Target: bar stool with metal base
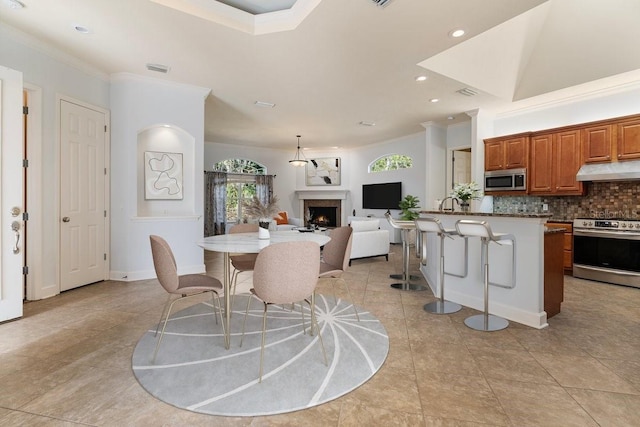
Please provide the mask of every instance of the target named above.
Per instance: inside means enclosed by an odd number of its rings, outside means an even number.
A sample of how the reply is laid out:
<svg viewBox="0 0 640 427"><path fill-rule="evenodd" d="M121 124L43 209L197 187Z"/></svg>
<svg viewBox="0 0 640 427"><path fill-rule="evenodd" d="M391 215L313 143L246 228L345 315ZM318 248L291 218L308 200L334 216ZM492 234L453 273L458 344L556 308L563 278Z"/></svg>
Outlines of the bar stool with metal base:
<svg viewBox="0 0 640 427"><path fill-rule="evenodd" d="M393 228L401 230L402 236L403 262L403 271L400 283L392 283L390 287L401 290L422 291L428 289L424 286L419 284L411 283L412 278L409 272L409 260L410 254L408 238L409 240L409 233L411 229L415 229L415 225L414 221L395 221L388 212L385 216Z"/></svg>
<svg viewBox="0 0 640 427"><path fill-rule="evenodd" d="M444 253L444 241L446 237L451 238L451 234L457 234L456 229L445 230L441 223L437 218L431 217L424 217L415 220L416 230L425 233L436 233L440 239L440 255L439 272L440 276L439 289L439 295L438 300L425 304L423 308L427 312L435 314L449 314L454 313L460 310L461 306L456 303L444 300L444 279L445 271L444 264L445 260ZM426 255L426 251L422 250L424 258Z"/></svg>
<svg viewBox="0 0 640 427"><path fill-rule="evenodd" d="M456 229L459 235L463 237L480 237L481 241L481 262L483 265L484 287L484 310L483 314L475 315L466 318L464 322L469 328L481 331L495 331L503 329L507 327L509 323L506 319L493 315L489 314L488 304L489 300L488 294L489 284L511 289L515 286L516 249L515 242L515 236L511 234L493 233L489 225L486 221L467 220L460 220L456 222ZM511 244L513 249L512 252L513 256L511 285L502 285L490 282L489 277L488 246L490 242L495 242L499 244Z"/></svg>

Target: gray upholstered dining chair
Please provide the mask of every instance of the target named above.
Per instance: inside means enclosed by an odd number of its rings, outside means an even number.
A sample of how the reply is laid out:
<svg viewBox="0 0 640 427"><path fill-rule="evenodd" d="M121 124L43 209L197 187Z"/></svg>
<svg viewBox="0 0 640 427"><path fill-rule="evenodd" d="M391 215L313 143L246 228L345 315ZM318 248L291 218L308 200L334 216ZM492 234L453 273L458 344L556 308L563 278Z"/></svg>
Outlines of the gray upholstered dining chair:
<svg viewBox="0 0 640 427"><path fill-rule="evenodd" d="M158 280L162 286L169 295L156 330L156 336L161 323L163 323L162 330L155 348L152 361L154 362L163 337L170 314L174 303L181 299L202 294L206 292L211 292L212 296L212 306L214 317L217 324L216 309L216 302L224 334L224 322L222 318L221 306L219 297L223 294L223 285L218 279L202 274L190 274L179 276L177 272L177 265L172 251L166 240L159 236L155 235L150 235L150 241L154 266ZM178 294L178 298L173 299Z"/></svg>
<svg viewBox="0 0 640 427"><path fill-rule="evenodd" d="M270 304L291 304L304 301L310 305L311 317L311 329L315 325L325 364L328 364L326 355L320 331L315 316L315 307L314 292L317 284L320 261L320 248L317 243L309 241L298 241L271 244L262 250L258 255L254 269L252 295L263 303L263 315L260 360L259 383L262 379L266 329L267 325L267 309ZM251 301L254 298L249 298L242 327L242 335L240 347L244 338L245 326ZM302 309L303 329L306 333L304 322L304 311Z"/></svg>
<svg viewBox="0 0 640 427"><path fill-rule="evenodd" d="M233 307L233 301L235 296L237 284L238 276L241 273L253 270L258 253L238 253L236 254L231 254L229 257L233 270L231 277L231 282L232 286L231 293L231 307ZM232 226L229 230L229 234L240 233L258 232L259 224L240 223Z"/></svg>
<svg viewBox="0 0 640 427"><path fill-rule="evenodd" d="M342 281L352 302L357 320L359 321L359 315L348 286L342 275L347 268L349 264L353 235L352 227L346 226L333 229L330 234L331 240L323 246L322 256L319 273L319 278L333 278Z"/></svg>

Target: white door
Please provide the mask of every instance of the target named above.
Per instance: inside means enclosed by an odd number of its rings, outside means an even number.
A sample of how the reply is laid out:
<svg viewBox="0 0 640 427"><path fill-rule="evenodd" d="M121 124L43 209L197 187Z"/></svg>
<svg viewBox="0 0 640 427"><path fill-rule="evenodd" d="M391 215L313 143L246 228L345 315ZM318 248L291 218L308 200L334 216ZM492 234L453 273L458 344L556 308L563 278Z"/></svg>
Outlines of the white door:
<svg viewBox="0 0 640 427"><path fill-rule="evenodd" d="M106 222L105 201L105 173L106 117L104 113L61 99L60 110L61 123L60 128L61 153L60 164L61 187L60 202L60 287L62 291L104 280L107 264L106 259L105 226Z"/></svg>
<svg viewBox="0 0 640 427"><path fill-rule="evenodd" d="M0 150L1 154L0 177L1 195L0 199L1 227L0 234L2 241L0 259L0 322L23 316L23 277L22 273L23 261L22 217L23 203L23 176L22 159L23 155L22 98L22 73L0 66Z"/></svg>

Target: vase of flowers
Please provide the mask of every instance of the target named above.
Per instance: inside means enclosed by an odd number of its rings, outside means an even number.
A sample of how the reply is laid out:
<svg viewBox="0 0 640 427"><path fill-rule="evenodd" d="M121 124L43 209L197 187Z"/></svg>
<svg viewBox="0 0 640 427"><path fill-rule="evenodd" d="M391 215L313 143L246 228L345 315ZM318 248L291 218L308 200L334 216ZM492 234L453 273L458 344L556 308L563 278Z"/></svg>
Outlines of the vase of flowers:
<svg viewBox="0 0 640 427"><path fill-rule="evenodd" d="M273 196L269 202L270 203L265 204L260 201L256 195L251 199L244 202L243 207L245 213L249 216L257 219L259 224L258 235L259 239L270 239L269 227L274 217L278 216L279 209L277 196Z"/></svg>
<svg viewBox="0 0 640 427"><path fill-rule="evenodd" d="M470 206L469 204L470 200L477 200L482 197L482 193L478 184L473 181L469 183L459 183L455 185L453 190L451 196L459 200L460 206L464 212L469 212Z"/></svg>

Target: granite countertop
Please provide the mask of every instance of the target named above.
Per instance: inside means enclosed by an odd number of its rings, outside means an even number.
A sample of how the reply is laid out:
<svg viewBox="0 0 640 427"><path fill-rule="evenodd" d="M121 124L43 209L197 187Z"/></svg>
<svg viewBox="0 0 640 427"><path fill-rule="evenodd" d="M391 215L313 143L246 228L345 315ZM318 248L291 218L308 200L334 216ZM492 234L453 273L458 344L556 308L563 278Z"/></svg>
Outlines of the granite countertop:
<svg viewBox="0 0 640 427"><path fill-rule="evenodd" d="M573 224L573 220L567 219L560 219L551 217L548 221L548 222L553 223L569 224Z"/></svg>
<svg viewBox="0 0 640 427"><path fill-rule="evenodd" d="M504 213L482 212L443 211L435 210L422 210L418 212L421 214L429 214L465 216L477 216L500 217L530 218L543 218L550 219L553 215L550 213L529 213L525 212L521 213Z"/></svg>
<svg viewBox="0 0 640 427"><path fill-rule="evenodd" d="M545 227L544 232L544 234L563 233L564 235L565 229L563 228L555 227Z"/></svg>

